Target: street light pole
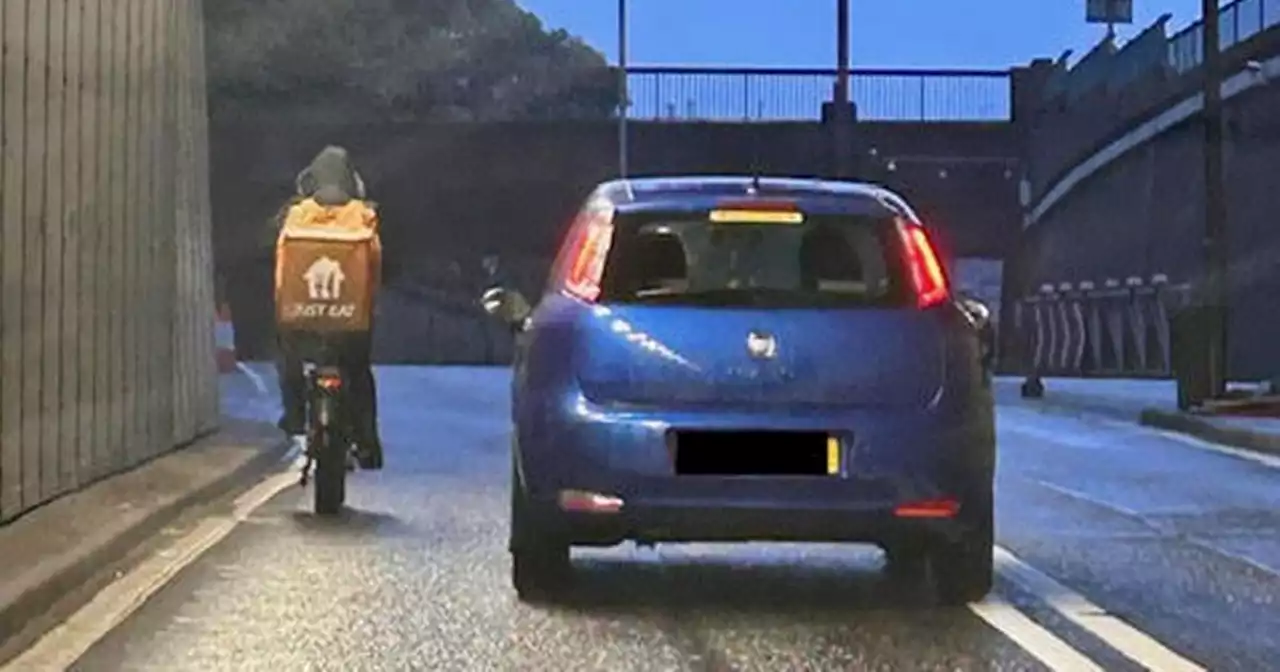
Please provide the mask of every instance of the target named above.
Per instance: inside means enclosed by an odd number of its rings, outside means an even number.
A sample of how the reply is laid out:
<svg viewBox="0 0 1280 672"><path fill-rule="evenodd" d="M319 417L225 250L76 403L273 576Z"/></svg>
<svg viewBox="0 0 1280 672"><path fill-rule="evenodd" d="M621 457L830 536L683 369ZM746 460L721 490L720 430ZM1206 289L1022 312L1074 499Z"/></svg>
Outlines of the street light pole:
<svg viewBox="0 0 1280 672"><path fill-rule="evenodd" d="M629 100L627 60L627 0L618 0L617 12L619 80L618 86L619 94L618 151L619 159L619 176L626 179L628 173L628 128Z"/></svg>
<svg viewBox="0 0 1280 672"><path fill-rule="evenodd" d="M832 121L835 125L833 137L837 178L845 178L849 176L849 166L850 154L849 150L850 124L848 104L850 99L849 44L849 24L850 0L837 0L837 74L833 98Z"/></svg>
<svg viewBox="0 0 1280 672"><path fill-rule="evenodd" d="M836 91L835 95L837 104L844 105L849 99L849 62L850 58L849 49L849 22L850 0L837 0L837 72Z"/></svg>
<svg viewBox="0 0 1280 672"><path fill-rule="evenodd" d="M1204 241L1205 265L1204 299L1205 317L1205 357L1208 393L1211 398L1221 396L1225 390L1226 380L1227 248L1227 208L1224 179L1223 116L1221 90L1222 78L1220 40L1219 0L1202 0L1203 106L1203 165L1205 185L1205 237Z"/></svg>

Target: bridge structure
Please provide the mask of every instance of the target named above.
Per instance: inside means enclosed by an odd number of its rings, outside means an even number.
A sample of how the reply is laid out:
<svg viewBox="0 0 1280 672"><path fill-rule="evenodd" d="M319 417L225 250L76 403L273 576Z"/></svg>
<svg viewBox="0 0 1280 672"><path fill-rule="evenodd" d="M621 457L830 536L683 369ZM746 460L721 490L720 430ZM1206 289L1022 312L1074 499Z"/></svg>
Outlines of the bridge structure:
<svg viewBox="0 0 1280 672"><path fill-rule="evenodd" d="M1201 24L1196 23L1168 35L1165 16L1120 48L1104 42L1069 69L1062 62L1036 61L1029 67L1039 103L1034 126L1025 143L1024 231L1018 252L1011 257L1018 301L1017 328L1008 333L1009 360L1023 370L1039 369L1062 375L1169 376L1173 362L1169 317L1192 300L1192 292L1205 278L1205 189L1203 157ZM1234 379L1272 379L1280 369L1274 344L1280 339L1280 324L1266 318L1280 285L1274 261L1280 251L1280 230L1275 225L1275 166L1280 159L1280 89L1275 86L1280 69L1280 0L1239 0L1220 8L1225 110L1225 155L1229 261L1228 374Z"/></svg>
<svg viewBox="0 0 1280 672"><path fill-rule="evenodd" d="M272 309L264 291L270 275L255 232L286 194L290 175L324 142L339 142L353 149L376 192L384 215L394 288L382 305L390 319L379 336L379 356L386 361L473 362L501 358L505 344L476 336L486 328L473 300L484 278L482 259L498 256L505 276L518 278L531 289L540 284L562 230L591 187L618 172L617 119L522 121L471 124L353 120L302 123L286 117L266 115L260 118L214 119L211 127L216 256L234 303L239 351L252 357L264 355L273 340L263 328ZM879 181L903 193L929 218L952 257L1001 260L1019 236L1021 217L1017 204L1020 157L1015 71L854 69L850 86L857 105L856 129L848 146L837 147L822 114L836 76L835 69L664 67L629 67L629 173L636 176L700 173L831 176L842 153L861 178Z"/></svg>
<svg viewBox="0 0 1280 672"><path fill-rule="evenodd" d="M489 277L482 260L498 257L501 275L528 288L539 286L557 239L587 189L617 172L616 120L444 124L402 120L305 121L265 113L260 118L208 119L199 0L50 1L3 4L3 41L0 292L0 521L11 519L53 498L185 444L218 426L214 323L215 286L226 288L242 357L266 358L271 352L268 258L261 245L261 227L289 191L294 172L325 142L351 146L383 206L392 283L381 303L378 355L383 361L500 363L510 346L483 318L473 298ZM1121 48L1104 43L1073 66L1045 59L1004 71L853 70L851 88L858 116L848 144L837 147L822 112L835 80L835 70L629 67L630 172L637 175L713 172L828 175L838 156L850 157L858 177L887 184L907 196L933 224L952 260L984 260L1004 271L978 283L1001 297L1002 365L1078 375L1168 375L1165 312L1201 274L1196 26L1169 36L1162 20ZM1222 9L1228 77L1228 166L1233 258L1231 366L1236 377L1273 374L1278 326L1256 318L1276 292L1273 166L1280 162L1273 136L1280 0L1242 0Z"/></svg>

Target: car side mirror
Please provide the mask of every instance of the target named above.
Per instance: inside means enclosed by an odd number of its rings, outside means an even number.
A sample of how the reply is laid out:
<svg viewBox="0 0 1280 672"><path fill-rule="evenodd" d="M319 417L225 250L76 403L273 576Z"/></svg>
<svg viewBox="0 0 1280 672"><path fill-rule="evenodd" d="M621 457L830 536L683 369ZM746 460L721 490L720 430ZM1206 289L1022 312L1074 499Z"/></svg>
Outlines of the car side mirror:
<svg viewBox="0 0 1280 672"><path fill-rule="evenodd" d="M989 307L982 301L976 298L966 296L960 297L958 303L975 328L981 331L985 330L991 323L991 312Z"/></svg>
<svg viewBox="0 0 1280 672"><path fill-rule="evenodd" d="M994 362L995 348L995 336L991 310L985 302L970 296L961 296L958 301L959 306L978 335L984 367L990 369Z"/></svg>
<svg viewBox="0 0 1280 672"><path fill-rule="evenodd" d="M486 290L481 296L481 305L487 313L514 329L521 329L532 312L532 307L522 294L516 290L512 290L501 287L493 287Z"/></svg>

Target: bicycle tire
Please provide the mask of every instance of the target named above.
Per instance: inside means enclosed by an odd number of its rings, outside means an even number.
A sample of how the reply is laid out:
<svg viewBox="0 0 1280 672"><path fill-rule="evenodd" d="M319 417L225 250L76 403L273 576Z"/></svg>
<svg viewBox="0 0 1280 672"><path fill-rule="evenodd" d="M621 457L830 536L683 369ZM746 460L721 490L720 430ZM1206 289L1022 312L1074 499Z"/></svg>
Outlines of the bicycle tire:
<svg viewBox="0 0 1280 672"><path fill-rule="evenodd" d="M313 451L315 461L314 484L314 507L317 515L335 515L341 512L345 503L346 461L345 442L334 436L335 424L332 413L327 413L332 402L322 395L316 404L320 407L316 415L316 420L323 416L326 421L315 423Z"/></svg>

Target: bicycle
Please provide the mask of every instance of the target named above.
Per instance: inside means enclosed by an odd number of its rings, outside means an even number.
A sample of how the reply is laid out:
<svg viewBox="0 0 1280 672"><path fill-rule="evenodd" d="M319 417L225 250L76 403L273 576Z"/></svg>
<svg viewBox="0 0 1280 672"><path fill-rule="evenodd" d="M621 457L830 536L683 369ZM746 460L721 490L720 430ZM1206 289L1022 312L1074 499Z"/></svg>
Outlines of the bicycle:
<svg viewBox="0 0 1280 672"><path fill-rule="evenodd" d="M353 444L350 438L350 426L345 398L346 382L339 367L305 362L303 366L306 383L306 457L300 481L303 488L307 485L314 464L314 508L317 515L334 515L340 513L345 503L347 471L353 471Z"/></svg>

